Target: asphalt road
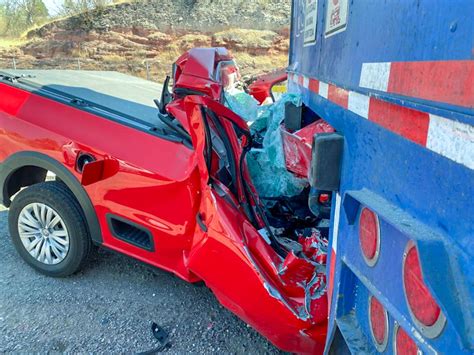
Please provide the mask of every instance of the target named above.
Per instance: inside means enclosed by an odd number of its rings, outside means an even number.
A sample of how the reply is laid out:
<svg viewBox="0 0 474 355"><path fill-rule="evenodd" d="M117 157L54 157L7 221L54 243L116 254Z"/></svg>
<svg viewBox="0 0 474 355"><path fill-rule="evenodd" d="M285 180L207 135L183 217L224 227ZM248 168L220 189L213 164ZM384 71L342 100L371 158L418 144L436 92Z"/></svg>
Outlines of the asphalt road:
<svg viewBox="0 0 474 355"><path fill-rule="evenodd" d="M0 206L0 352L110 352L135 353L147 351L160 345L152 336L151 325L154 321L170 333L171 347L164 352L171 353L278 353L277 349L255 331L221 306L207 287L197 287L186 283L166 272L149 268L126 257L99 250L84 271L65 279L48 278L35 272L22 261L11 244L7 227L7 212Z"/></svg>

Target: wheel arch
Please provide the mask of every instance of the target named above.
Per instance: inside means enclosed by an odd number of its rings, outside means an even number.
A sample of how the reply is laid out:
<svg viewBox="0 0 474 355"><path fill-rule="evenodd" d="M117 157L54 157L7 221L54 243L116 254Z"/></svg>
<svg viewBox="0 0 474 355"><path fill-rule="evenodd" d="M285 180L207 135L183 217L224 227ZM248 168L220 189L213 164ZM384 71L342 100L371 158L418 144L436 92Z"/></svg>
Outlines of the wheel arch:
<svg viewBox="0 0 474 355"><path fill-rule="evenodd" d="M81 183L65 166L58 161L42 153L25 151L13 154L0 164L0 189L2 202L6 207L10 207L12 195L23 187L30 186L36 183L45 181L46 175L48 171L53 172L69 189L76 198L84 213L91 237L94 243L102 244L102 237L100 225L93 205L87 193ZM16 177L16 181L11 180Z"/></svg>

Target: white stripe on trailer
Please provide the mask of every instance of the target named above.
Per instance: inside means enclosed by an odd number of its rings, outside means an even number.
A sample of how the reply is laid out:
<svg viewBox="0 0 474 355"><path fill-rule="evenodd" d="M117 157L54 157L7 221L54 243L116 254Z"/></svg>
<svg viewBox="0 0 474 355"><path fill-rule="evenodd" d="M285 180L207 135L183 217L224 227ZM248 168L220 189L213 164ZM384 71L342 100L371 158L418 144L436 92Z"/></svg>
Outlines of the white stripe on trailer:
<svg viewBox="0 0 474 355"><path fill-rule="evenodd" d="M466 166L471 169L474 169L474 126L451 120L438 116L430 114L430 120L426 147L435 152L456 162Z"/></svg>
<svg viewBox="0 0 474 355"><path fill-rule="evenodd" d="M386 92L388 88L390 74L391 62L387 62L385 63L363 63L362 68L359 86L365 88Z"/></svg>
<svg viewBox="0 0 474 355"><path fill-rule="evenodd" d="M303 76L303 87L307 89L309 88L309 77L305 76Z"/></svg>
<svg viewBox="0 0 474 355"><path fill-rule="evenodd" d="M319 83L319 95L326 99L328 99L328 92L329 88L328 84L321 81Z"/></svg>
<svg viewBox="0 0 474 355"><path fill-rule="evenodd" d="M338 235L339 229L340 214L341 206L341 196L338 192L336 195L335 211L334 218L333 232L332 239L332 248L335 253L337 252Z"/></svg>
<svg viewBox="0 0 474 355"><path fill-rule="evenodd" d="M368 119L370 97L356 92L351 91L349 92L348 103L348 109L358 115L366 119Z"/></svg>

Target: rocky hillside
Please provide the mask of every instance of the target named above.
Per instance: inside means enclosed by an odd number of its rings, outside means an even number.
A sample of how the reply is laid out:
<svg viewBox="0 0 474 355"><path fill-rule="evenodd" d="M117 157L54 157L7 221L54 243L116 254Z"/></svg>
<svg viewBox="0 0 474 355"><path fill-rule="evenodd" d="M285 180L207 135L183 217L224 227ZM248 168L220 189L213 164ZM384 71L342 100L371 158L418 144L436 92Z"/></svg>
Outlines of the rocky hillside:
<svg viewBox="0 0 474 355"><path fill-rule="evenodd" d="M285 66L288 48L288 32L291 0L149 0L130 3L124 3L53 22L28 33L26 43L16 48L0 49L0 67L10 66L14 57L17 67L35 68L74 68L106 70L115 70L145 77L148 69L148 76L157 80L168 72L172 63L183 51L196 46L224 46L232 50L238 60L244 74L252 74Z"/></svg>

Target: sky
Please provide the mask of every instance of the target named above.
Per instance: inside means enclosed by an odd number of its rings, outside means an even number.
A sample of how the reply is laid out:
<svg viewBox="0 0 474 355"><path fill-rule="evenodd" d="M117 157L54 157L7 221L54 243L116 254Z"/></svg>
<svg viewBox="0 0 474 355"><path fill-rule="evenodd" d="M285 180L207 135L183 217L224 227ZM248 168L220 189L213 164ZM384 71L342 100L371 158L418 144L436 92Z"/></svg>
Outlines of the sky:
<svg viewBox="0 0 474 355"><path fill-rule="evenodd" d="M43 0L44 3L48 9L50 15L55 15L57 11L57 0Z"/></svg>

